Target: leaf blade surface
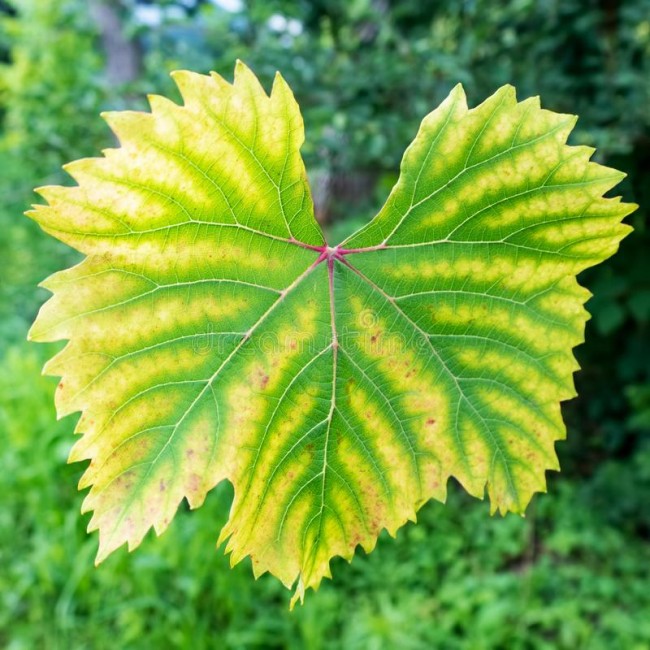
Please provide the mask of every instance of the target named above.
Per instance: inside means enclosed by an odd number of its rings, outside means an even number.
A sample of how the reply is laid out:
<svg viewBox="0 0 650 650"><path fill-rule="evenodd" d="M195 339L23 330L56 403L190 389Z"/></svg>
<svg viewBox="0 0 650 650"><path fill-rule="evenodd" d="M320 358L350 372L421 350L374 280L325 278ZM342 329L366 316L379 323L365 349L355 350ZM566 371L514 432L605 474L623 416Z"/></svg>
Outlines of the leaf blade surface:
<svg viewBox="0 0 650 650"><path fill-rule="evenodd" d="M216 75L174 74L185 105L152 96L152 114L124 112L105 115L122 146L66 167L79 186L40 188L48 203L29 213L45 230L88 256L80 265L54 275L43 284L55 294L42 309L29 335L36 340L71 340L45 369L62 377L56 398L59 415L82 410L71 460L91 460L80 487L91 487L83 508L94 512L89 528L100 531L99 561L123 543L134 549L152 526L160 534L169 524L182 498L198 508L211 488L226 478L236 489L230 517L221 534L234 563L250 555L255 576L269 570L289 587L299 579L295 599L329 575L329 560L337 554L350 560L359 544L369 553L384 527L393 535L430 497L444 500L447 480L455 476L471 494L481 497L487 487L493 510L523 512L533 493L545 489L545 470L558 468L553 442L565 436L559 402L574 396L572 348L583 340L586 292L575 280L578 272L610 256L629 229L619 221L635 207L602 197L623 175L588 161L593 150L565 145L575 118L542 110L536 98L517 103L512 87L505 87L470 111L460 85L425 121L403 160L400 179L376 218L338 247L328 248L317 224L299 150L303 140L302 121L294 98L279 76L269 97L249 69L238 63L232 86Z"/></svg>

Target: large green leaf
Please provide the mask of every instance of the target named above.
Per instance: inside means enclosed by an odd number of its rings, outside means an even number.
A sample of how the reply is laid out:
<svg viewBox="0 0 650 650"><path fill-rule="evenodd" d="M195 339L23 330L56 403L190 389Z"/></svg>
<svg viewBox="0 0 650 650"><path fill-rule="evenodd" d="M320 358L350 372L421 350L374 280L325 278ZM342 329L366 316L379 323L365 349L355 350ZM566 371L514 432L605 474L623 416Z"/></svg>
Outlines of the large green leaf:
<svg viewBox="0 0 650 650"><path fill-rule="evenodd" d="M221 535L235 563L249 554L256 576L269 570L301 597L305 588L318 586L335 554L351 559L358 544L371 551L382 528L393 534L431 497L443 500L450 475L478 498L487 489L493 510L523 512L533 493L545 489L545 470L558 468L553 442L565 436L559 403L574 396L572 348L583 340L588 292L577 284L576 273L609 257L630 228L619 223L635 206L602 197L624 175L588 161L593 150L564 144L575 118L540 109L537 98L518 103L510 86L469 111L460 86L427 118L404 158L400 179L377 218L338 247L328 247L316 222L302 160L303 124L293 96L279 75L269 98L249 69L238 63L233 86L216 75L174 73L185 105L151 96L152 113L124 112L105 115L123 146L66 166L79 186L40 188L47 202L29 213L45 230L88 256L82 263L45 281L54 295L42 309L29 335L36 341L71 340L45 369L62 377L56 398L59 415L82 411L71 461L91 459L80 487L92 486L83 507L94 512L89 528L100 530L98 562L123 543L134 549L151 527L161 534L184 497L194 509L220 480L231 480L235 493L230 518Z"/></svg>

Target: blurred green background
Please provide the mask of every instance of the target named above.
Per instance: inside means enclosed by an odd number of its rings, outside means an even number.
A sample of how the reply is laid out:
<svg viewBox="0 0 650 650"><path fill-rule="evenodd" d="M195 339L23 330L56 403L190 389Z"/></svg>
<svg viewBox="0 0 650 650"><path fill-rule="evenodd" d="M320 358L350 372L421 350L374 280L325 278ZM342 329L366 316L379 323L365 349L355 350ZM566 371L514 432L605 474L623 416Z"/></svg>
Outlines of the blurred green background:
<svg viewBox="0 0 650 650"><path fill-rule="evenodd" d="M130 0L0 0L0 579L0 647L12 650L40 648L139 648L546 649L650 649L650 276L648 214L650 203L650 0L295 0L185 0L149 2ZM83 467L65 465L75 417L56 422L52 401L55 379L40 377L41 364L56 348L25 343L26 330L47 293L35 285L50 273L77 260L77 255L41 233L22 213L35 198L32 187L68 181L60 164L115 144L98 113L104 109L145 108L146 92L176 95L168 74L172 69L215 70L230 78L237 56L249 64L268 88L277 68L293 87L304 113L307 137L304 155L313 184L317 214L332 239L340 238L369 218L395 182L400 157L423 116L460 80L474 105L505 82L516 84L520 98L540 93L544 107L581 115L572 142L598 146L597 159L629 173L617 191L642 207L627 220L636 228L615 258L580 278L594 293L586 343L576 351L583 370L576 376L580 397L564 406L570 438L557 446L564 472L549 476L549 494L536 496L527 517L489 518L487 504L471 500L452 484L448 505L432 503L423 508L418 526L407 525L394 540L382 537L374 554L332 563L335 577L290 615L287 591L268 575L254 582L247 561L232 570L214 543L228 511L232 490L223 485L191 516L184 507L160 540L149 536L134 555L121 550L96 569L92 566L97 540L83 532L89 518L78 514L83 496L75 488Z"/></svg>

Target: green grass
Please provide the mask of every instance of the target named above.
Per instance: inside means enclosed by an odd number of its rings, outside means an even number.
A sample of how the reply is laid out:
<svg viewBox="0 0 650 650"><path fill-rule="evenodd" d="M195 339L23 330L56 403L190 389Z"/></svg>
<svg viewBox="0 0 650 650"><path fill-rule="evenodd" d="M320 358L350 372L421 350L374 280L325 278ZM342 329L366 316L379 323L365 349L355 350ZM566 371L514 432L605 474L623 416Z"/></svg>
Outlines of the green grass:
<svg viewBox="0 0 650 650"><path fill-rule="evenodd" d="M403 528L395 541L383 535L371 556L358 555L349 567L344 561L333 562L334 578L292 613L288 611L289 592L267 575L254 582L247 561L231 570L222 550L214 551L215 541L227 513L232 491L227 484L212 492L203 508L191 514L184 509L161 539L150 535L136 552L118 551L97 569L93 564L97 537L84 533L89 516L78 515L83 495L75 490L83 466L64 463L73 439L74 416L56 422L51 398L56 381L39 375L46 352L43 347L22 344L9 349L0 365L0 646L9 650L55 649L276 648L335 649L543 649L644 650L650 647L650 547L645 539L610 515L618 504L594 497L588 486L557 475L551 476L550 494L537 496L526 519L514 516L489 518L487 504L469 499L452 485L447 506L431 503L422 510L419 524ZM606 485L630 480L630 466L608 466Z"/></svg>

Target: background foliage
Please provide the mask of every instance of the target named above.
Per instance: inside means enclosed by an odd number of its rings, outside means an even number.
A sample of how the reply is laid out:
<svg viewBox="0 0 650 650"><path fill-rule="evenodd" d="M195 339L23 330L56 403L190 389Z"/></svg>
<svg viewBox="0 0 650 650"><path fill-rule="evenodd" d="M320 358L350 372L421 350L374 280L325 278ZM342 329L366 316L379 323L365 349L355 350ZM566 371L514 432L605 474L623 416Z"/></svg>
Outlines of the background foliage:
<svg viewBox="0 0 650 650"><path fill-rule="evenodd" d="M21 648L614 648L650 648L650 362L650 286L648 214L650 187L650 0L474 0L427 2L416 0L241 0L137 2L133 0L0 0L0 494L0 647ZM145 92L173 93L167 71L182 67L231 75L235 57L243 58L269 87L273 73L280 68L294 90L306 116L307 142L304 153L316 190L317 212L333 239L342 237L370 217L395 180L399 159L421 119L460 80L475 104L506 81L515 84L521 98L538 93L547 108L581 114L574 141L598 146L597 158L630 174L619 190L642 208L629 219L636 231L624 241L619 255L581 279L597 295L587 304L594 317L587 327L587 344L576 350L583 368L576 378L581 397L564 406L570 438L558 446L564 473L550 477L549 495L538 496L527 517L488 518L486 504L474 503L452 487L448 506L426 505L419 524L402 529L396 541L381 538L378 550L347 567L335 562L336 583L325 585L291 616L287 610L287 592L265 577L254 583L246 562L231 572L221 552L205 554L226 516L230 495L224 485L191 517L183 513L160 540L149 539L134 556L121 551L96 570L92 565L97 539L84 535L85 519L77 514L83 497L74 488L82 468L65 464L75 418L55 422L52 401L54 382L39 375L47 350L23 342L27 326L46 294L35 283L73 261L75 255L45 236L20 213L34 200L31 187L65 180L60 164L115 144L97 113L108 108L144 107Z"/></svg>

